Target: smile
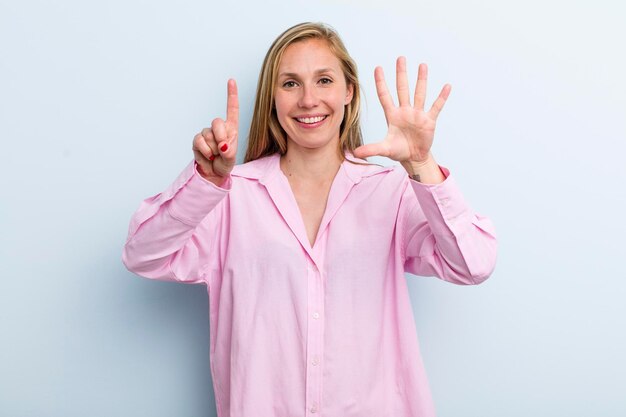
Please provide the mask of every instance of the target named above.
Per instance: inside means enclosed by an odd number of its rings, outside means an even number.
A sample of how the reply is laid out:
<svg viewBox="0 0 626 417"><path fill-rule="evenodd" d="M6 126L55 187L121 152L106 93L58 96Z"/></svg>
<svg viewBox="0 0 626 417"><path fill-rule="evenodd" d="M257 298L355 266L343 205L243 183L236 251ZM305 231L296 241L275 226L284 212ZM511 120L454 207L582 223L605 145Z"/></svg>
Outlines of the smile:
<svg viewBox="0 0 626 417"><path fill-rule="evenodd" d="M299 118L295 118L298 122L306 124L313 124L318 123L327 118L327 114L326 116L305 117Z"/></svg>

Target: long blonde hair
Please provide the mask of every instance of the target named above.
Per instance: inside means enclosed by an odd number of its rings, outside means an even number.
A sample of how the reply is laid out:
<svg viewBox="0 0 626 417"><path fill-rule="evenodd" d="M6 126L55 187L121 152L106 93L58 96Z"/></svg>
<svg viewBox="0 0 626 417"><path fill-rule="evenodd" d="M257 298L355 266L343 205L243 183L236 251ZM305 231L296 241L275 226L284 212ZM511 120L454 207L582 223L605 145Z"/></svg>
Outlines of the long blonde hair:
<svg viewBox="0 0 626 417"><path fill-rule="evenodd" d="M357 147L362 145L362 135L360 125L360 87L358 79L356 65L336 31L326 24L306 22L291 27L281 34L273 43L266 54L258 80L254 111L249 133L247 149L244 162L248 162L277 152L284 155L287 150L287 137L278 120L274 104L274 90L276 85L279 65L285 49L291 44L311 39L322 39L326 41L331 51L339 60L348 86L353 85L353 98L346 106L343 120L340 129L340 136L338 152L343 160L345 151L352 151Z"/></svg>

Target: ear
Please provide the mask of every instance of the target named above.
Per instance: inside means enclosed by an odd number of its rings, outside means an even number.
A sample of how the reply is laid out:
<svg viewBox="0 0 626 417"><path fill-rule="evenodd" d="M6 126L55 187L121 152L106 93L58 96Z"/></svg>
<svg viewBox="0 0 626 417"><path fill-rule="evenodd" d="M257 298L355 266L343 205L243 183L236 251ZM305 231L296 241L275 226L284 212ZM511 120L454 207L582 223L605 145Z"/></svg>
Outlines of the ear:
<svg viewBox="0 0 626 417"><path fill-rule="evenodd" d="M347 87L347 92L344 104L347 105L351 102L354 94L354 87L352 84L348 84Z"/></svg>

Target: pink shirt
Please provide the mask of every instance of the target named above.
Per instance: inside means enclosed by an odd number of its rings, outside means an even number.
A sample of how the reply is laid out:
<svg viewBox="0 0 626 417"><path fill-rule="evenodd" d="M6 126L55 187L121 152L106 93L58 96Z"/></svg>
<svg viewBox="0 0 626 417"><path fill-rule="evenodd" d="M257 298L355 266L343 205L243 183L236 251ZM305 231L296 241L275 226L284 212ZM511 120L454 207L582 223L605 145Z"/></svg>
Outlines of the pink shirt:
<svg viewBox="0 0 626 417"><path fill-rule="evenodd" d="M122 260L129 270L147 278L207 284L210 309L210 360L218 417L434 417L435 413L421 356L404 272L437 277L458 284L479 284L492 273L496 256L496 239L491 221L470 211L448 170L441 168L447 178L442 184L424 185L409 179L404 169L344 162L334 180L315 243L311 248L295 198L276 154L236 167L222 189L199 177L192 162L166 191L145 200L132 218Z"/></svg>

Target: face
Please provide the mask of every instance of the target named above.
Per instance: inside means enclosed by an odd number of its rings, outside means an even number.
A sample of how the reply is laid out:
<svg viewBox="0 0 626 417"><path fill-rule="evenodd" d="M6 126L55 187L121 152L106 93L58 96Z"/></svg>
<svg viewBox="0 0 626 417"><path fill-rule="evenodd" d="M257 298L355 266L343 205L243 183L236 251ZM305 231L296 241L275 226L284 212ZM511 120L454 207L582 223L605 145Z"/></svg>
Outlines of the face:
<svg viewBox="0 0 626 417"><path fill-rule="evenodd" d="M288 142L288 149L295 146L309 149L322 148L327 146L338 147L340 126L343 120L345 107L353 98L353 86L347 84L339 60L332 52L324 40L312 39L292 44L285 49L278 70L278 79L275 88L275 105L278 119L280 124L287 134Z"/></svg>

